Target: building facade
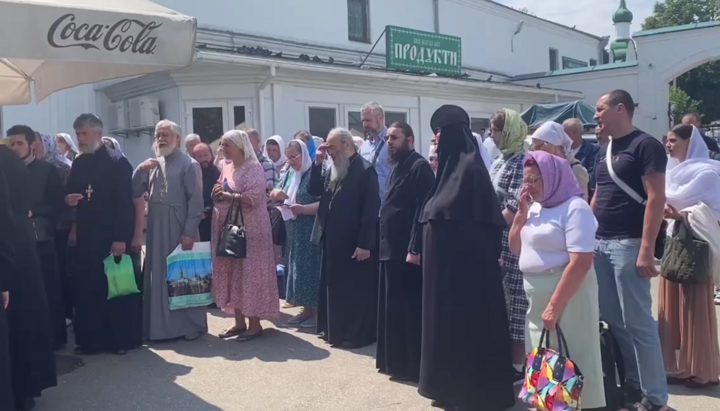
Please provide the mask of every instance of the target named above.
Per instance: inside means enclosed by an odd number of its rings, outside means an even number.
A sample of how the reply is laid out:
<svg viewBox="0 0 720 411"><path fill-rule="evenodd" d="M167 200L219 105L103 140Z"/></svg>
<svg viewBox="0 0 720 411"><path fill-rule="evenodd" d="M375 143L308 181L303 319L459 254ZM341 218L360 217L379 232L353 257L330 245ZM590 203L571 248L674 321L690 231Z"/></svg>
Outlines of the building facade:
<svg viewBox="0 0 720 411"><path fill-rule="evenodd" d="M197 18L199 26L196 61L186 69L82 86L58 92L36 105L2 107L3 125L26 124L44 133L71 132L73 119L82 112L96 112L106 119L106 134L117 136L133 165L150 155L152 133L148 121L132 128L117 119L122 103L136 101L157 105L157 117L170 119L181 125L186 133L198 133L205 142L213 143L224 131L236 127L255 127L266 138L277 133L287 140L298 130L307 130L323 138L332 127L343 126L362 133L358 110L364 102L377 101L386 108L388 122L402 120L412 125L420 141L418 149L425 152L431 136L430 115L442 104L459 104L471 114L475 131L487 126L491 114L504 107L521 111L533 104L583 99L581 88L547 87L513 81L517 76L531 72L542 72L589 67L602 62L606 39L534 17L487 0L316 0L311 3L291 0L255 1L203 0L155 0L159 4Z"/></svg>

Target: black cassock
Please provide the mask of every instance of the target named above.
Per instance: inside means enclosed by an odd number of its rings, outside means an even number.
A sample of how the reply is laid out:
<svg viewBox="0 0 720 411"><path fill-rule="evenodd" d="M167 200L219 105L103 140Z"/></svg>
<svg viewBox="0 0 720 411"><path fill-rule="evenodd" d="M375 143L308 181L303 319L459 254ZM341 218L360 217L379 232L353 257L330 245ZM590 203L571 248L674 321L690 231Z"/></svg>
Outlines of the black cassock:
<svg viewBox="0 0 720 411"><path fill-rule="evenodd" d="M377 174L372 165L355 153L351 158L347 174L333 190L329 183L329 172L324 176L322 166L313 164L308 190L311 195L321 197L317 217L322 245L321 289L318 311L318 332L324 332L324 339L331 344L348 348L356 348L372 344L376 339L377 303L375 268L377 261L377 246L376 229L380 203ZM361 262L352 258L356 248L370 250L371 258Z"/></svg>
<svg viewBox="0 0 720 411"><path fill-rule="evenodd" d="M203 218L200 222L199 227L199 231L200 241L204 242L211 241L211 223L214 206L214 202L212 198L212 189L219 179L221 174L219 169L212 163L209 166L202 169L202 178L204 205Z"/></svg>
<svg viewBox="0 0 720 411"><path fill-rule="evenodd" d="M427 160L413 150L399 159L389 178L385 200L380 211L380 242L379 255L380 263L378 325L378 339L376 365L379 371L400 379L415 381L419 379L420 368L422 317L422 284L423 280L421 266L407 263L406 259L409 252L419 254L422 250L420 241L411 244L411 235L414 230L422 230L422 225L417 223L420 210L435 181L435 176Z"/></svg>
<svg viewBox="0 0 720 411"><path fill-rule="evenodd" d="M78 203L76 215L76 255L73 270L73 285L76 309L74 327L77 345L85 352L113 352L135 348L142 344L142 294L119 297L108 300L108 287L103 262L109 255L113 242L124 242L129 255L134 225L134 211L131 181L133 169L126 158L120 152L101 145L95 153L79 155L73 163L67 186L67 192L81 194L85 197Z"/></svg>
<svg viewBox="0 0 720 411"><path fill-rule="evenodd" d="M12 383L12 395L9 394L3 377L3 364L0 364L0 410L4 410L6 399L13 397L18 403L28 398L40 397L42 390L57 385L50 316L40 264L34 239L32 235L33 231L28 215L33 194L31 184L31 176L25 164L7 147L0 145L0 168L6 192L0 192L3 201L10 201L0 206L5 220L11 212L11 222L1 221L0 226L0 247L4 248L4 255L13 258L9 270L7 265L0 268L10 295L10 302L7 312L7 328L0 322L0 338L7 338L9 343L9 352ZM0 341L0 363L4 351ZM6 248L7 241L12 244L11 249Z"/></svg>
<svg viewBox="0 0 720 411"><path fill-rule="evenodd" d="M64 196L62 181L58 169L50 163L35 159L27 166L31 174L31 186L34 196L31 205L32 216L31 221L34 226L37 250L42 270L46 293L51 315L51 325L55 347L58 348L67 344L67 331L62 279L61 281L55 242L55 229L63 206Z"/></svg>

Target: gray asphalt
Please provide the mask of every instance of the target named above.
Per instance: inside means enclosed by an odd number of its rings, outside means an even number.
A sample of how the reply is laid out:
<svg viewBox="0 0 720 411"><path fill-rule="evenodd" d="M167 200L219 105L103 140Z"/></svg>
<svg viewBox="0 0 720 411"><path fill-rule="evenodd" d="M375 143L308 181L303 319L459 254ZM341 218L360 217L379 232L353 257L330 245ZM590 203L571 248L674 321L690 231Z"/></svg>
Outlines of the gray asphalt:
<svg viewBox="0 0 720 411"><path fill-rule="evenodd" d="M245 343L221 340L215 336L233 322L215 309L208 317L211 333L194 342L179 341L145 346L124 356L103 355L82 357L83 365L60 378L59 386L46 391L38 403L37 411L316 411L418 411L433 410L429 401L419 396L412 385L394 383L376 372L374 365L374 346L352 351L331 349L314 336L283 327L283 322L297 311L285 310L283 317L274 323L265 323L266 331L261 339ZM672 388L670 404L677 411L704 411L720 409L720 388L701 392ZM511 411L523 411L528 409L519 404ZM69 357L63 357L65 369Z"/></svg>

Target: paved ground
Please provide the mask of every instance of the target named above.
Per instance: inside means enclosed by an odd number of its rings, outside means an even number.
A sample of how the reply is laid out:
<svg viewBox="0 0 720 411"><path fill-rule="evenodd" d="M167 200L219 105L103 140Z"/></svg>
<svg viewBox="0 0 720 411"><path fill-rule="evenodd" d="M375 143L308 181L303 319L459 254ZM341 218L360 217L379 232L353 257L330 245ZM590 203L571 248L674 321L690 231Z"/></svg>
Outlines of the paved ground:
<svg viewBox="0 0 720 411"><path fill-rule="evenodd" d="M243 344L219 339L215 336L233 321L215 310L209 316L210 334L194 342L181 341L144 347L121 357L107 355L83 357L84 365L60 378L59 387L47 391L38 402L37 411L325 411L369 411L373 410L396 411L431 411L430 402L417 395L415 387L391 382L374 369L374 347L351 351L330 349L314 336L281 327L294 311L290 310L275 324L267 323L264 338ZM692 392L682 389L673 389L670 404L677 411L706 411L720 408L720 388L703 392ZM518 404L512 411L522 411L527 409Z"/></svg>

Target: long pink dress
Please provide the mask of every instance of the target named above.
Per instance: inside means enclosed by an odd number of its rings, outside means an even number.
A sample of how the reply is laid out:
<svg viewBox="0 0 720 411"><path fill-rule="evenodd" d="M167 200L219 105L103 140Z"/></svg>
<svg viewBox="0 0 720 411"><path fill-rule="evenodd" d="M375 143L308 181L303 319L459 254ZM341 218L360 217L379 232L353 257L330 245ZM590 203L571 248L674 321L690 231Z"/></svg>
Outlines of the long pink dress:
<svg viewBox="0 0 720 411"><path fill-rule="evenodd" d="M259 163L247 161L238 170L229 164L224 166L221 172L220 182L226 179L231 190L252 200L253 207L242 207L247 239L247 259L237 259L213 256L213 277L212 286L214 298L217 306L225 310L238 310L245 316L266 319L276 318L279 314L279 299L269 215L267 209L266 191L267 183L263 168ZM215 250L231 202L217 203L214 209L212 229L212 249Z"/></svg>

